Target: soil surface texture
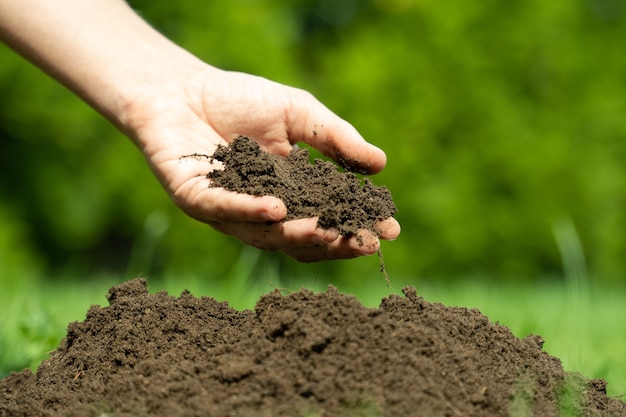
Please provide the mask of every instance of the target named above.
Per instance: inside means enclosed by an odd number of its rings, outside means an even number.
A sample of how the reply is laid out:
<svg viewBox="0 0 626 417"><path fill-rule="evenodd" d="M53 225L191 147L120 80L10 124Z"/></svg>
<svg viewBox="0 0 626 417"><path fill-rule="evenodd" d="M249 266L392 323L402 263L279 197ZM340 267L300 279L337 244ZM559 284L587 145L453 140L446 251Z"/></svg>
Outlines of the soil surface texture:
<svg viewBox="0 0 626 417"><path fill-rule="evenodd" d="M340 293L332 286L320 294L305 290L284 294L276 290L260 298L254 310L236 311L227 304L207 297L197 298L185 291L178 298L163 292L149 294L144 279L136 279L108 290L109 307L91 306L84 321L69 324L67 336L33 374L29 369L0 380L0 417L39 416L107 417L258 416L404 416L626 416L626 403L606 397L606 382L564 373L560 361L542 351L542 338L532 335L520 340L503 326L491 322L478 311L427 302L410 286L403 289L404 296L392 295L382 300L379 308L366 308L351 296Z"/></svg>
<svg viewBox="0 0 626 417"><path fill-rule="evenodd" d="M329 161L317 159L311 164L308 149L293 150L287 158L262 151L256 142L244 136L240 136L227 146L220 145L211 158L222 162L224 169L211 172L207 175L213 182L213 186L222 187L228 190L253 195L271 195L280 198L286 205L288 212L286 220L319 216L318 225L324 229L335 228L342 236L358 235L358 230L368 230L378 233L375 224L396 214L397 210L390 193L386 187L374 185L368 178L361 180L355 173L339 171L337 166Z"/></svg>

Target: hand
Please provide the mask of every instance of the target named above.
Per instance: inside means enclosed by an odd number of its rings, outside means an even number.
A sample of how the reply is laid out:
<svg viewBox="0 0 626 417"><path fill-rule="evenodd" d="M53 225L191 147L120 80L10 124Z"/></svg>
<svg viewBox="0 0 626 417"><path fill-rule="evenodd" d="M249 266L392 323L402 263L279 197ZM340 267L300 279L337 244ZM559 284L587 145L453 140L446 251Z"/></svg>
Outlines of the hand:
<svg viewBox="0 0 626 417"><path fill-rule="evenodd" d="M371 173L381 171L387 159L381 150L365 142L352 126L335 115L306 92L245 74L221 71L204 63L167 39L147 24L122 0L56 0L0 1L0 39L73 91L133 139L172 198L187 214L247 243L262 248L280 250L302 261L343 258L375 253L379 248L379 237L367 230L360 233L361 241L340 237L336 231L319 229L315 218L280 222L286 215L286 208L280 199L237 194L210 186L205 174L214 168L205 160L180 157L192 154L212 154L218 144L225 144L240 134L255 139L265 151L286 155L297 141L304 141L330 157ZM395 239L401 228L394 219L386 219L378 225L380 239Z"/></svg>
<svg viewBox="0 0 626 417"><path fill-rule="evenodd" d="M367 143L350 124L336 116L307 92L246 74L222 71L202 63L193 74L188 73L140 93L128 108L126 114L127 133L138 143L150 165L177 205L190 216L255 247L281 251L301 261L327 260L373 254L379 250L379 237L370 231L359 232L360 240L340 236L336 230L325 230L317 227L317 217L281 222L287 213L285 205L276 197L244 195L212 187L206 173L220 166L210 165L208 158L180 158L192 154L211 155L219 143L225 145L240 134L256 140L263 150L287 156L296 142L303 141L335 160L341 160L362 171L375 174L385 166L386 156L381 150ZM395 219L391 218L379 223L377 228L381 239L396 239L401 228Z"/></svg>

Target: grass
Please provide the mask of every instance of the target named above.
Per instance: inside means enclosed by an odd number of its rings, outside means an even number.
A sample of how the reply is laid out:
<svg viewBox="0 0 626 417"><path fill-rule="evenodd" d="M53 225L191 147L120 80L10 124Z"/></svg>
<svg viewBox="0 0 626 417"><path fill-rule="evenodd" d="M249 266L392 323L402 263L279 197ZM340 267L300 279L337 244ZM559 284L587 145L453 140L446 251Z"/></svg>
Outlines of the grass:
<svg viewBox="0 0 626 417"><path fill-rule="evenodd" d="M529 334L540 334L545 340L544 350L561 359L566 371L577 372L589 378L602 378L608 380L608 395L615 396L626 395L626 319L626 306L623 301L623 288L597 287L588 282L572 291L573 282L549 280L520 284L486 282L478 279L462 278L452 284L390 276L393 289L386 286L382 275L374 274L368 279L363 279L353 285L340 287L340 291L353 294L366 306L378 306L381 298L392 293L400 293L401 286L413 284L424 298L451 306L461 306L479 309L493 321L506 325L520 338ZM89 280L72 279L49 281L34 279L19 280L0 277L0 287L10 289L0 293L0 376L28 367L35 368L60 341L69 322L83 319L89 306L93 304L106 305L105 295L109 287L126 280L118 277L105 277ZM263 263L259 251L247 249L242 251L240 260L226 279L218 280L192 274L182 275L166 275L157 280L148 280L151 292L165 290L176 296L184 289L189 289L195 296L210 296L220 300L226 300L237 309L252 308L259 296L281 285L271 264ZM316 290L325 290L325 280L307 278L298 284ZM250 280L254 268L257 275L259 266L266 269L260 273L265 278Z"/></svg>

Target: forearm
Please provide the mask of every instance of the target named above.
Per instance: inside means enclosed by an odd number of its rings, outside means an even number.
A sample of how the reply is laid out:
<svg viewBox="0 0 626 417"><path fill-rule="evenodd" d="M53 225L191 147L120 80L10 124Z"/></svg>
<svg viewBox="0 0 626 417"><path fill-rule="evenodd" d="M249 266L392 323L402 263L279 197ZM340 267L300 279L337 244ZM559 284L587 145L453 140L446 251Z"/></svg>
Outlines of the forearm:
<svg viewBox="0 0 626 417"><path fill-rule="evenodd" d="M181 77L181 71L193 71L199 63L197 59L168 40L147 24L122 0L0 0L0 38L19 53L73 91L120 128L126 130L126 109L144 89L163 84L171 77Z"/></svg>

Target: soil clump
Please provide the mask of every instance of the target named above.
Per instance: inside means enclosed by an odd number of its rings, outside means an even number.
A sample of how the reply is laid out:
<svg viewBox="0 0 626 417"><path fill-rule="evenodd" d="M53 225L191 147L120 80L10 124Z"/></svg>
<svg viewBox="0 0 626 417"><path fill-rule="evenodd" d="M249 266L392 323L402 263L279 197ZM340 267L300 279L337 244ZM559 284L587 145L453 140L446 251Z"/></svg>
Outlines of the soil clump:
<svg viewBox="0 0 626 417"><path fill-rule="evenodd" d="M374 185L369 178L360 179L355 173L339 171L334 163L317 158L311 165L308 149L299 149L292 151L286 158L263 151L255 141L241 135L227 146L220 145L211 158L221 162L224 166L223 170L214 170L206 176L212 180L214 186L241 193L255 195L271 195L280 198L286 205L288 212L286 220L319 216L318 226L326 229L336 228L342 236L358 235L358 230L369 230L377 234L375 224L396 214L397 210L387 187Z"/></svg>
<svg viewBox="0 0 626 417"><path fill-rule="evenodd" d="M505 327L491 322L478 311L427 302L410 286L403 289L404 296L392 295L383 299L379 308L368 308L331 286L320 294L305 289L283 295L278 289L260 298L253 310L238 311L209 297L198 298L185 291L178 298L163 292L149 295L145 279L136 279L108 290L109 307L91 306L84 321L71 323L61 344L33 374L30 370L12 374L0 382L0 417L42 416L47 417L213 416L279 417L332 416L564 416L564 403L575 416L626 416L626 403L606 397L606 382L564 372L559 360L542 351L543 340L534 334L520 340Z"/></svg>

